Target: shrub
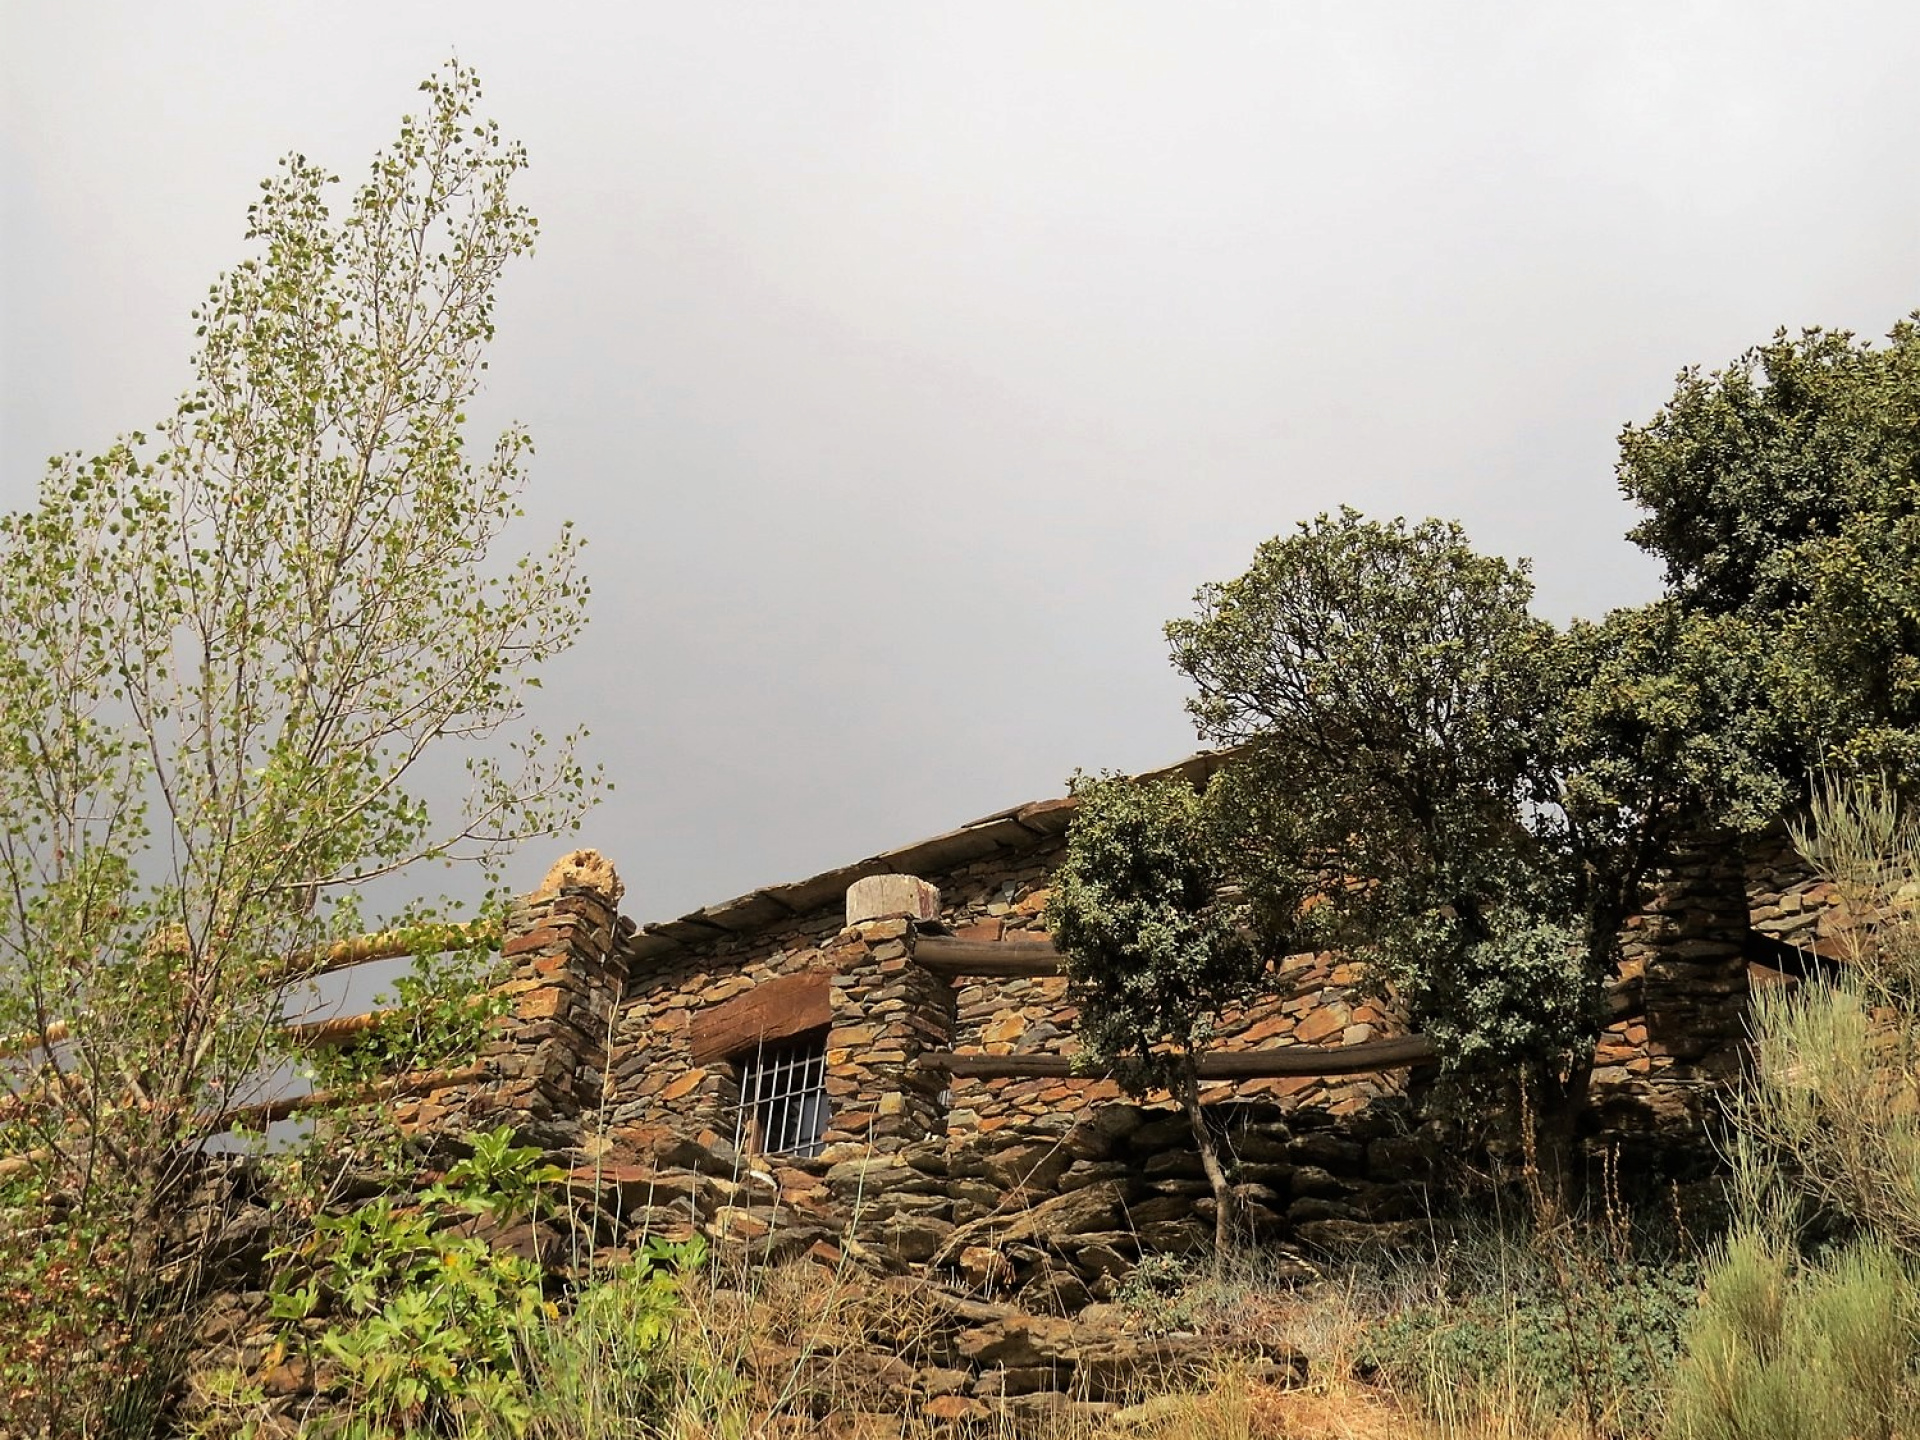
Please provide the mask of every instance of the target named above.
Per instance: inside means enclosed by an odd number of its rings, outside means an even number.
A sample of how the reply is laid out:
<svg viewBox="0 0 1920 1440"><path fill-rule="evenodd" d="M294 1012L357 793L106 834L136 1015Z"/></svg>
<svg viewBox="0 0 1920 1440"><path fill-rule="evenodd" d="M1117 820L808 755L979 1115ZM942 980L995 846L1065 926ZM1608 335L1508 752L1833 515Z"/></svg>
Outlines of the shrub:
<svg viewBox="0 0 1920 1440"><path fill-rule="evenodd" d="M1920 1377L1915 1364L1915 1316L1920 1313L1920 1289L1910 1268L1886 1245L1863 1237L1812 1261L1803 1261L1783 1236L1749 1224L1730 1237L1709 1273L1706 1293L1674 1382L1672 1433L1687 1440L1890 1440L1920 1428Z"/></svg>
<svg viewBox="0 0 1920 1440"><path fill-rule="evenodd" d="M1537 1425L1569 1412L1583 1413L1589 1425L1603 1433L1640 1434L1655 1428L1666 1374L1679 1347L1679 1335L1698 1294L1689 1265L1610 1259L1576 1267L1529 1265L1499 1281L1414 1304L1381 1321L1370 1334L1362 1357L1385 1381L1429 1415L1446 1418L1478 1403L1519 1409Z"/></svg>
<svg viewBox="0 0 1920 1440"><path fill-rule="evenodd" d="M656 1240L606 1280L583 1292L569 1313L542 1312L518 1337L520 1347L511 1407L467 1405L464 1432L478 1440L520 1440L626 1440L638 1434L658 1433L673 1404L689 1392L708 1394L725 1388L724 1378L700 1372L679 1343L679 1326L686 1313L682 1276L705 1262L705 1245L697 1239L677 1245Z"/></svg>
<svg viewBox="0 0 1920 1440"><path fill-rule="evenodd" d="M501 1228L538 1211L541 1185L562 1178L532 1147L514 1147L509 1129L476 1138L472 1155L411 1204L380 1195L344 1216L316 1218L312 1240L282 1257L290 1263L275 1276L271 1313L286 1324L281 1343L287 1351L300 1351L351 1398L351 1415L338 1427L344 1436L370 1436L447 1426L462 1407L487 1407L522 1429L529 1415L517 1370L521 1339L540 1317L558 1314L544 1295L542 1270L538 1262L494 1249L470 1222L481 1216ZM305 1321L326 1317L315 1341Z"/></svg>
<svg viewBox="0 0 1920 1440"><path fill-rule="evenodd" d="M1870 1440L1914 1433L1920 1420L1920 1113L1916 1113L1916 1029L1920 1016L1920 830L1887 788L1856 783L1828 791L1816 800L1812 830L1795 833L1802 852L1835 887L1852 921L1839 975L1830 983L1756 997L1754 1083L1731 1111L1739 1224L1714 1259L1674 1384L1673 1433L1702 1440ZM1808 1242L1822 1235L1838 1240L1808 1254Z"/></svg>

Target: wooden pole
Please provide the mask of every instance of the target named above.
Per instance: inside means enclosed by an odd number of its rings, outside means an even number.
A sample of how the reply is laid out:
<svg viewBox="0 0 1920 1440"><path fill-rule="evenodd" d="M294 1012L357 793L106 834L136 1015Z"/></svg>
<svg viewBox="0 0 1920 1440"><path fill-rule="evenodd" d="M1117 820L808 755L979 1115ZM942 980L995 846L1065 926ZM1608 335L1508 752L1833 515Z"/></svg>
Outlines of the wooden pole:
<svg viewBox="0 0 1920 1440"><path fill-rule="evenodd" d="M1436 1063L1438 1056L1430 1040L1419 1034L1338 1046L1296 1045L1244 1052L1212 1054L1201 1057L1197 1069L1201 1080L1259 1079L1334 1076L1368 1073ZM961 1054L945 1051L924 1053L916 1063L925 1070L942 1071L956 1077L989 1079L1046 1078L1098 1080L1105 1077L1100 1071L1075 1072L1074 1057L1055 1055L1007 1055ZM1609 1023L1644 1013L1644 1002L1638 981L1619 982L1608 993Z"/></svg>
<svg viewBox="0 0 1920 1440"><path fill-rule="evenodd" d="M1063 959L1051 941L969 941L937 936L923 936L916 940L913 953L915 961L931 972L949 977L1034 977L1058 975L1064 971Z"/></svg>
<svg viewBox="0 0 1920 1440"><path fill-rule="evenodd" d="M477 1065L454 1071L424 1072L391 1078L349 1091L324 1091L236 1107L222 1112L212 1119L227 1128L237 1124L266 1125L312 1109L358 1106L384 1100L422 1095L454 1086L486 1080L493 1073L488 1066Z"/></svg>

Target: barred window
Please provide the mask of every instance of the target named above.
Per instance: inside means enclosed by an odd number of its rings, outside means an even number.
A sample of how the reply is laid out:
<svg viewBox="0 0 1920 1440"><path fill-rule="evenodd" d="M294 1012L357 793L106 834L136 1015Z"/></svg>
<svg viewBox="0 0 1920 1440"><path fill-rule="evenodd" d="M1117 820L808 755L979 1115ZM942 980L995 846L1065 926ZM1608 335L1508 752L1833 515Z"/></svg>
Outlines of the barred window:
<svg viewBox="0 0 1920 1440"><path fill-rule="evenodd" d="M810 1158L820 1153L830 1114L825 1089L825 1031L818 1031L770 1046L757 1047L736 1057L740 1080L736 1146L765 1155Z"/></svg>

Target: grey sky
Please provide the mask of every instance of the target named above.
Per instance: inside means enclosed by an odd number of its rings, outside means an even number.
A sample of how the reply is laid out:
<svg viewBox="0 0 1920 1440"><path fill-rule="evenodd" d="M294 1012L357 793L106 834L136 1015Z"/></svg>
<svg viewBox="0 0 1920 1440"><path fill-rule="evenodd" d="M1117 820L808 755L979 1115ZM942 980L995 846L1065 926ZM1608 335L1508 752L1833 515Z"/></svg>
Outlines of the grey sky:
<svg viewBox="0 0 1920 1440"><path fill-rule="evenodd" d="M1200 582L1237 574L1259 540L1329 506L1460 518L1482 548L1535 558L1542 612L1557 620L1648 597L1655 572L1627 543L1610 467L1619 424L1651 415L1683 363L1721 364L1780 325L1835 324L1878 335L1919 301L1920 6L1889 4L1317 4L925 3L293 4L11 0L0 12L0 506L26 504L44 458L158 419L185 378L192 304L241 251L244 207L280 152L298 148L353 180L447 53L479 68L493 114L534 153L523 195L543 219L543 248L508 283L485 418L520 417L536 434L532 513L584 523L595 590L591 639L545 690L550 727L583 719L618 786L583 837L616 859L638 916L655 919L884 848L1060 786L1072 767L1146 767L1193 748L1158 633Z"/></svg>

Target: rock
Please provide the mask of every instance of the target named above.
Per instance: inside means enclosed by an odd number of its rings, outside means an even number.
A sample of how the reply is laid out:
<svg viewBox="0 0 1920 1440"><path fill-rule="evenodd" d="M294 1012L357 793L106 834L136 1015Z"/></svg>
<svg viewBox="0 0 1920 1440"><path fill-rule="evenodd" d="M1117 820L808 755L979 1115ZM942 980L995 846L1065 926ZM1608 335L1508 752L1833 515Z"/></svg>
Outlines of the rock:
<svg viewBox="0 0 1920 1440"><path fill-rule="evenodd" d="M909 1146L899 1152L899 1158L914 1169L926 1175L945 1178L949 1172L949 1158L943 1141L937 1139Z"/></svg>
<svg viewBox="0 0 1920 1440"><path fill-rule="evenodd" d="M960 1253L958 1265L961 1274L972 1288L986 1291L1002 1288L1012 1280L1013 1266L998 1249L987 1246L969 1246Z"/></svg>
<svg viewBox="0 0 1920 1440"><path fill-rule="evenodd" d="M1083 1310L1077 1319L1082 1338L1101 1331L1122 1332L1136 1317L1136 1312L1127 1306L1113 1303L1096 1303Z"/></svg>
<svg viewBox="0 0 1920 1440"><path fill-rule="evenodd" d="M1292 1151L1292 1143L1288 1138L1268 1136L1254 1131L1233 1138L1230 1149L1233 1156L1241 1162L1267 1163L1289 1161Z"/></svg>
<svg viewBox="0 0 1920 1440"><path fill-rule="evenodd" d="M313 1387L314 1375L312 1365L303 1357L293 1356L277 1360L265 1368L259 1380L262 1391L269 1396L289 1396L309 1393Z"/></svg>
<svg viewBox="0 0 1920 1440"><path fill-rule="evenodd" d="M891 1219L899 1215L926 1216L943 1219L951 1214L952 1202L942 1193L923 1194L913 1193L883 1193L869 1198L856 1212L857 1221L863 1224Z"/></svg>
<svg viewBox="0 0 1920 1440"><path fill-rule="evenodd" d="M1346 1254L1368 1251L1390 1251L1432 1245L1435 1231L1430 1221L1407 1221L1375 1223L1333 1218L1313 1221L1299 1225L1297 1233L1303 1243L1330 1254Z"/></svg>
<svg viewBox="0 0 1920 1440"><path fill-rule="evenodd" d="M1280 1189L1289 1187L1295 1168L1291 1163L1266 1161L1235 1163L1230 1172L1237 1182L1264 1185Z"/></svg>
<svg viewBox="0 0 1920 1440"><path fill-rule="evenodd" d="M532 898L549 896L570 888L585 889L605 898L610 905L617 906L624 893L624 887L613 865L593 849L577 849L562 856L550 869Z"/></svg>
<svg viewBox="0 0 1920 1440"><path fill-rule="evenodd" d="M760 1342L746 1354L743 1368L794 1398L838 1411L879 1406L903 1409L918 1379L913 1367L896 1356L876 1350L857 1349L835 1352Z"/></svg>
<svg viewBox="0 0 1920 1440"><path fill-rule="evenodd" d="M917 1378L918 1388L926 1395L932 1398L957 1395L965 1391L974 1378L969 1370L933 1367L921 1370Z"/></svg>
<svg viewBox="0 0 1920 1440"><path fill-rule="evenodd" d="M543 1265L558 1265L571 1258L566 1238L556 1226L544 1221L522 1219L503 1227L491 1216L479 1215L450 1226L450 1233L458 1237L481 1239L496 1251Z"/></svg>
<svg viewBox="0 0 1920 1440"><path fill-rule="evenodd" d="M850 927L888 918L901 917L914 921L927 922L938 920L940 912L939 890L927 882L911 875L884 874L867 877L854 882L846 891L845 902L846 925Z"/></svg>
<svg viewBox="0 0 1920 1440"><path fill-rule="evenodd" d="M870 1202L893 1196L946 1194L947 1182L939 1176L926 1174L907 1164L897 1156L883 1155L844 1161L833 1165L826 1171L825 1182L834 1195L844 1201Z"/></svg>
<svg viewBox="0 0 1920 1440"><path fill-rule="evenodd" d="M1131 1103L1110 1102L1102 1105L1096 1113L1073 1128L1069 1136L1070 1143L1073 1135L1083 1135L1082 1144L1104 1143L1109 1146L1132 1135L1144 1121L1146 1112L1139 1106Z"/></svg>
<svg viewBox="0 0 1920 1440"><path fill-rule="evenodd" d="M1125 1180L1130 1168L1122 1161L1099 1161L1081 1160L1073 1164L1056 1182L1056 1188L1062 1192L1109 1180L1116 1181Z"/></svg>
<svg viewBox="0 0 1920 1440"><path fill-rule="evenodd" d="M1136 1227L1147 1227L1163 1221L1188 1219L1194 1214L1193 1200L1187 1195L1168 1195L1135 1202L1127 1206L1129 1216Z"/></svg>
<svg viewBox="0 0 1920 1440"><path fill-rule="evenodd" d="M751 1169L746 1160L730 1142L717 1136L706 1140L671 1131L661 1131L646 1136L654 1165L659 1169L696 1170L703 1174L731 1179L745 1177Z"/></svg>
<svg viewBox="0 0 1920 1440"><path fill-rule="evenodd" d="M1322 1131L1302 1136L1293 1143L1291 1158L1303 1166L1310 1166L1345 1174L1358 1173L1365 1165L1366 1153L1363 1146L1334 1132Z"/></svg>
<svg viewBox="0 0 1920 1440"><path fill-rule="evenodd" d="M201 1346L210 1347L236 1342L243 1336L252 1319L247 1306L235 1294L225 1293L214 1296L204 1309L194 1333Z"/></svg>
<svg viewBox="0 0 1920 1440"><path fill-rule="evenodd" d="M1209 1249L1213 1242L1212 1229L1195 1221L1169 1220L1141 1226L1139 1232L1141 1246L1145 1252L1178 1256L1197 1253Z"/></svg>
<svg viewBox="0 0 1920 1440"><path fill-rule="evenodd" d="M863 1228L865 1240L903 1263L917 1264L930 1260L954 1232L955 1227L948 1221L932 1216L898 1215Z"/></svg>
<svg viewBox="0 0 1920 1440"><path fill-rule="evenodd" d="M1122 1211L1123 1192L1118 1182L1104 1182L1078 1189L1013 1215L991 1215L958 1227L929 1261L934 1267L950 1265L968 1245L1009 1243L1118 1228Z"/></svg>
<svg viewBox="0 0 1920 1440"><path fill-rule="evenodd" d="M1177 1177L1205 1181L1205 1171L1199 1154L1191 1149L1185 1150L1169 1149L1150 1156L1142 1168L1142 1173L1150 1179L1172 1178Z"/></svg>
<svg viewBox="0 0 1920 1440"><path fill-rule="evenodd" d="M950 1180L946 1188L946 1194L957 1204L975 1205L984 1210L991 1210L1006 1198L1004 1192L998 1187L979 1180L965 1179Z"/></svg>
<svg viewBox="0 0 1920 1440"><path fill-rule="evenodd" d="M1082 1246L1072 1253L1073 1262L1082 1275L1091 1280L1107 1277L1123 1277L1133 1271L1135 1261L1112 1246L1104 1244Z"/></svg>
<svg viewBox="0 0 1920 1440"><path fill-rule="evenodd" d="M637 1243L653 1237L673 1241L687 1238L693 1233L694 1223L690 1212L678 1208L640 1207L619 1215L621 1237L631 1243Z"/></svg>
<svg viewBox="0 0 1920 1440"><path fill-rule="evenodd" d="M944 1394L931 1399L922 1407L921 1413L928 1420L941 1424L954 1424L981 1421L989 1417L992 1413L988 1406L977 1400L956 1394Z"/></svg>
<svg viewBox="0 0 1920 1440"><path fill-rule="evenodd" d="M974 1387L974 1395L987 1399L1027 1396L1064 1390L1070 1382L1070 1369L1045 1366L1027 1366L988 1371L980 1376Z"/></svg>
<svg viewBox="0 0 1920 1440"><path fill-rule="evenodd" d="M690 1170L661 1171L650 1166L627 1164L604 1164L578 1167L567 1174L567 1189L572 1195L616 1207L622 1215L647 1207L681 1206L687 1215L710 1214L718 1202L714 1180Z"/></svg>
<svg viewBox="0 0 1920 1440"><path fill-rule="evenodd" d="M1010 1146L985 1158L985 1178L1007 1191L1022 1187L1032 1191L1043 1192L1051 1190L1071 1164L1074 1157L1058 1142L1043 1141Z"/></svg>
<svg viewBox="0 0 1920 1440"><path fill-rule="evenodd" d="M1211 1195L1211 1186L1206 1180L1187 1178L1164 1178L1148 1182L1149 1193L1154 1196L1172 1196L1190 1199Z"/></svg>
<svg viewBox="0 0 1920 1440"><path fill-rule="evenodd" d="M1292 1176L1291 1187L1295 1195L1329 1198L1347 1196L1352 1190L1352 1184L1320 1167L1309 1165L1301 1165L1296 1168Z"/></svg>
<svg viewBox="0 0 1920 1440"><path fill-rule="evenodd" d="M1194 1143L1191 1126L1184 1114L1156 1111L1153 1118L1140 1125L1129 1137L1130 1146L1135 1154L1153 1155L1170 1148L1192 1151Z"/></svg>
<svg viewBox="0 0 1920 1440"><path fill-rule="evenodd" d="M203 1264L229 1272L229 1279L259 1280L261 1267L273 1242L273 1221L269 1211L258 1206L244 1205L220 1225L216 1234L209 1238L199 1259Z"/></svg>
<svg viewBox="0 0 1920 1440"><path fill-rule="evenodd" d="M709 1235L716 1240L759 1240L771 1233L779 1218L779 1212L771 1207L729 1205L717 1207L707 1228Z"/></svg>
<svg viewBox="0 0 1920 1440"><path fill-rule="evenodd" d="M1297 1230L1307 1225L1322 1222L1357 1222L1362 1218L1359 1208L1335 1200L1316 1197L1304 1197L1293 1201L1286 1213L1286 1223Z"/></svg>
<svg viewBox="0 0 1920 1440"><path fill-rule="evenodd" d="M1245 1337L1188 1335L1154 1337L1101 1335L1084 1337L1078 1349L1076 1392L1096 1400L1112 1400L1191 1383L1229 1362L1271 1362L1279 1384L1305 1379L1306 1359L1294 1352L1276 1353Z"/></svg>
<svg viewBox="0 0 1920 1440"><path fill-rule="evenodd" d="M1091 1302L1092 1296L1085 1282L1072 1269L1056 1266L1048 1269L1020 1290L1021 1303L1027 1308L1041 1313L1068 1316L1076 1314Z"/></svg>
<svg viewBox="0 0 1920 1440"><path fill-rule="evenodd" d="M964 1331L956 1339L956 1347L960 1355L977 1366L1028 1367L1072 1361L1075 1347L1075 1327L1065 1319L1016 1313L993 1322Z"/></svg>
<svg viewBox="0 0 1920 1440"><path fill-rule="evenodd" d="M1017 1317L1022 1313L1018 1307L1010 1304L978 1300L912 1277L896 1276L883 1281L882 1288L891 1294L913 1302L923 1301L940 1314L968 1325L982 1326Z"/></svg>

